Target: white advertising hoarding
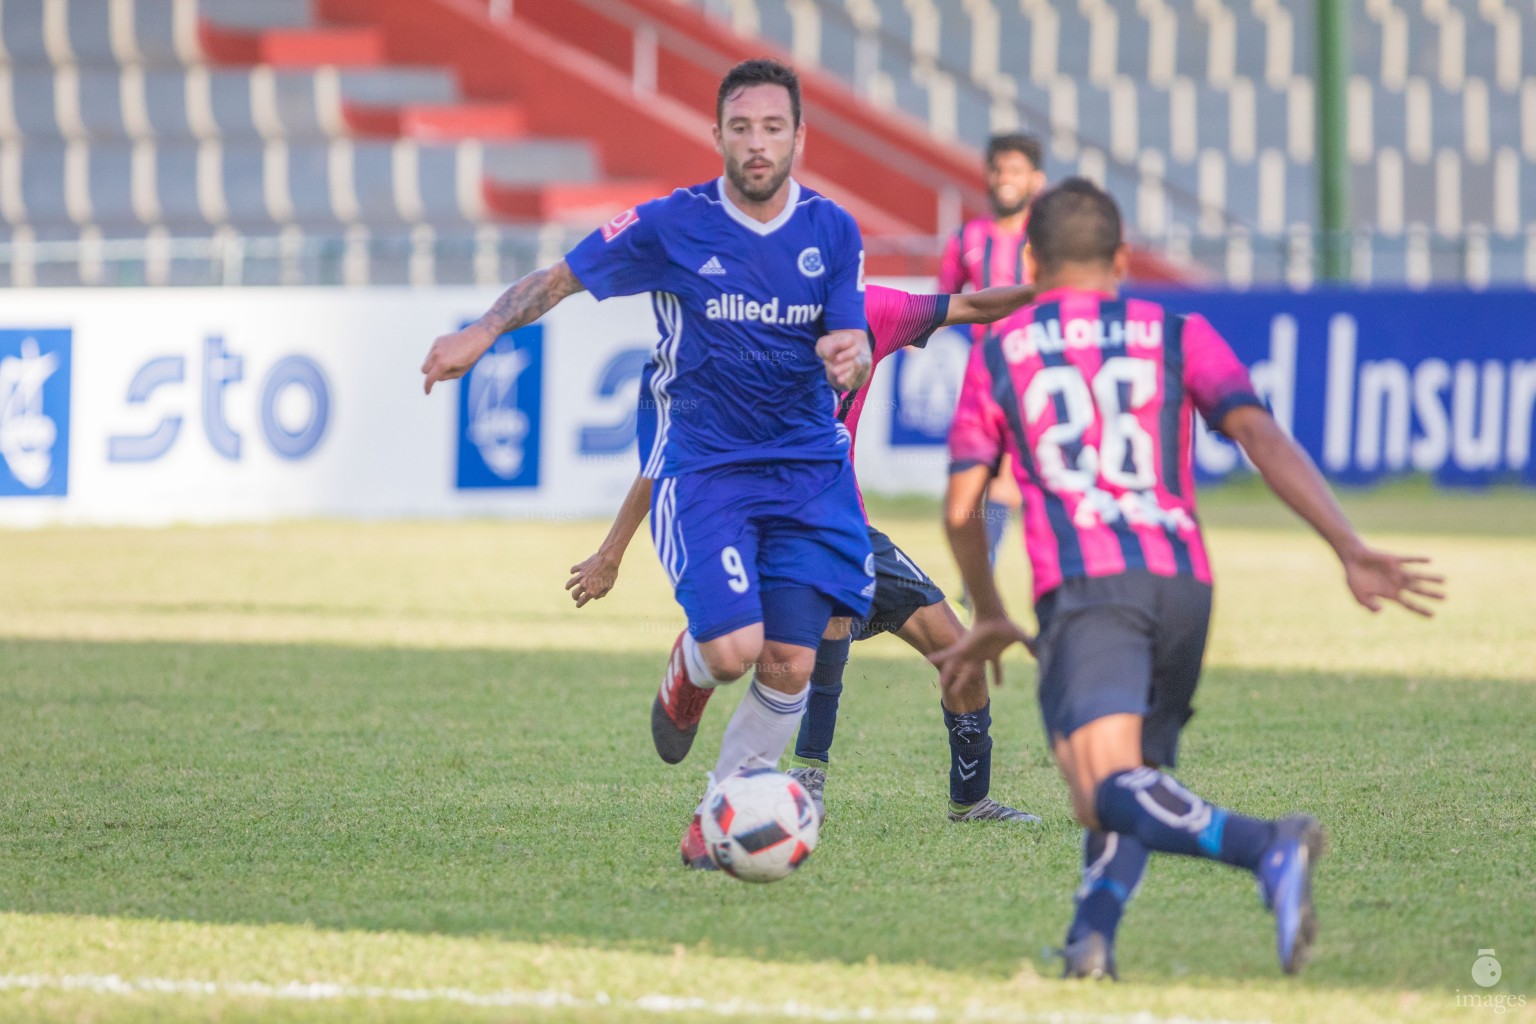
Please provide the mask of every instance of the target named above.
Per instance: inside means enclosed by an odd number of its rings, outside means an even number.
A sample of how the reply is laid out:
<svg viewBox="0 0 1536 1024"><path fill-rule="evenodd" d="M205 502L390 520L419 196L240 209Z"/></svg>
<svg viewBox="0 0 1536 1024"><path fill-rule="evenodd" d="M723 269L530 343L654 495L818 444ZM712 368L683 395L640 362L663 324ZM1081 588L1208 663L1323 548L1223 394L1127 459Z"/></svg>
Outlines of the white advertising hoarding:
<svg viewBox="0 0 1536 1024"><path fill-rule="evenodd" d="M8 291L0 322L0 524L217 522L306 516L605 515L615 510L636 469L632 425L640 367L656 336L645 298L598 303L579 295L480 365L485 372L470 386L455 381L423 395L419 366L433 338L478 315L497 297L494 289Z"/></svg>

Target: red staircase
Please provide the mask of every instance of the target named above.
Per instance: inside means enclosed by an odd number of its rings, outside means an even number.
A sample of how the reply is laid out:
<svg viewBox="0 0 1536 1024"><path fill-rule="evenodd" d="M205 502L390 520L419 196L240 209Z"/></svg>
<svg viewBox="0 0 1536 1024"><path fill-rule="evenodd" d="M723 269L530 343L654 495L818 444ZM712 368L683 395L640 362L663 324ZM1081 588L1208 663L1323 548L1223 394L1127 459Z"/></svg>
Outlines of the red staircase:
<svg viewBox="0 0 1536 1024"><path fill-rule="evenodd" d="M225 27L203 19L198 26L203 53L213 63L234 65L265 64L280 68L373 67L401 61L400 47L391 43L391 29L367 19L339 18L308 27L252 30ZM507 141L532 137L587 137L585 132L546 117L530 118L525 106L495 91L481 99L472 94L464 103L381 106L343 102L341 116L350 134L365 138L410 138L425 142L449 143L465 140ZM588 182L564 182L536 185L504 183L488 177L481 183L486 209L495 217L510 220L560 221L583 225L598 225L619 211L667 191L672 186L660 178L635 176ZM406 62L454 66L455 60L417 60L407 57Z"/></svg>

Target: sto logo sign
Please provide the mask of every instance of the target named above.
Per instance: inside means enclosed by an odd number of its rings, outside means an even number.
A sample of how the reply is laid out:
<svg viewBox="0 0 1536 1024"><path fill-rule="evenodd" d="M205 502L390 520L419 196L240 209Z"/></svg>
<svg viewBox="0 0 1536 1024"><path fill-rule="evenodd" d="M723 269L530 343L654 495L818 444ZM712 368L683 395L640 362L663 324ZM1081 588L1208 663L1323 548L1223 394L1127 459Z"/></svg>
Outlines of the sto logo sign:
<svg viewBox="0 0 1536 1024"><path fill-rule="evenodd" d="M291 355L278 360L263 377L256 400L256 416L262 438L273 454L294 461L310 455L323 439L328 424L331 404L329 383L319 365L307 356ZM213 336L204 340L200 382L200 419L205 436L216 453L234 462L242 457L242 437L228 422L226 403L230 387L244 379L244 358L229 351L222 337ZM140 434L116 434L108 439L108 459L112 462L148 462L164 457L177 443L184 425L182 413L165 414L153 428ZM126 398L129 406L143 406L163 390L181 391L187 383L188 359L180 354L155 357L142 365L131 380Z"/></svg>

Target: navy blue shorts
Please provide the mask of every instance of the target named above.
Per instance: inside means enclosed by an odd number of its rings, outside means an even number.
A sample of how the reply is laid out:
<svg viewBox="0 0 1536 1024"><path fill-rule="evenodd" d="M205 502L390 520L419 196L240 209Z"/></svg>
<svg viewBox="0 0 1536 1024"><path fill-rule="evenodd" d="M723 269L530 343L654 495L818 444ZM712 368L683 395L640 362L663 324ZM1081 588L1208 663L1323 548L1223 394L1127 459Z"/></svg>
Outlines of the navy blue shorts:
<svg viewBox="0 0 1536 1024"><path fill-rule="evenodd" d="M873 556L849 461L736 463L657 480L652 493L651 520L653 542L695 639L704 642L762 621L766 639L815 648L826 625L826 605L822 604L819 623L798 621L800 601L764 601L764 592L790 589L813 590L828 599L831 615L866 617L875 589Z"/></svg>
<svg viewBox="0 0 1536 1024"><path fill-rule="evenodd" d="M1099 578L1071 578L1041 597L1036 606L1040 624L1039 652L1039 701L1047 736L1052 742L1101 717L1125 712L1143 716L1143 759L1150 764L1172 767L1176 762L1179 734L1190 717L1208 633L1212 599L1211 587L1188 576L1164 577L1140 570Z"/></svg>
<svg viewBox="0 0 1536 1024"><path fill-rule="evenodd" d="M856 642L887 632L897 633L916 611L944 600L944 594L919 567L880 530L869 524L868 535L874 557L876 588L870 612L865 618L854 620L851 636Z"/></svg>

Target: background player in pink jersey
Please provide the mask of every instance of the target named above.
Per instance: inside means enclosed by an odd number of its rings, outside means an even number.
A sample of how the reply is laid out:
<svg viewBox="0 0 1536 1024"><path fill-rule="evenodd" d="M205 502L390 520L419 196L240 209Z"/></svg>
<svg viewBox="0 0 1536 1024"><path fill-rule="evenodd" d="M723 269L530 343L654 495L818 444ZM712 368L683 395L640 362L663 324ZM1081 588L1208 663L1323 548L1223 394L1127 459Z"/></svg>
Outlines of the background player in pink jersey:
<svg viewBox="0 0 1536 1024"><path fill-rule="evenodd" d="M892 631L925 656L957 643L965 631L939 589L920 568L881 531L868 524L877 582L871 612L863 619L832 618L817 650L805 716L802 720L790 772L804 784L824 814L824 792L844 673L852 641ZM1039 821L1036 817L990 798L991 749L989 695L984 672L971 672L944 692L941 703L951 754L949 818L953 821ZM990 289L959 296L914 294L869 284L865 294L865 308L872 340L873 365L905 346L924 346L931 333L942 326L993 321L1022 306L1034 293L1026 286ZM572 568L567 587L579 607L606 595L614 584L625 550L649 509L651 482L642 475L636 479L599 551ZM870 386L868 382L842 397L838 416L850 434L851 452ZM642 417L641 435L649 429Z"/></svg>
<svg viewBox="0 0 1536 1024"><path fill-rule="evenodd" d="M1196 515L1191 438L1194 411L1241 446L1271 488L1325 539L1339 557L1354 598L1374 612L1387 600L1428 616L1419 598L1440 599L1442 578L1417 571L1419 561L1370 549L1357 536L1314 466L1256 398L1246 369L1204 318L1174 314L1153 303L1116 297L1128 263L1118 210L1108 194L1076 177L1040 195L1031 210L1026 261L1040 291L1035 303L994 326L973 350L950 438L952 465L946 516L949 540L975 604L974 626L961 643L935 657L945 681L965 678L1017 641L1031 645L1039 659L1039 699L1047 735L1085 833L1082 886L1064 951L1067 976L1113 976L1115 929L1153 850L1212 859L1252 871L1276 920L1277 950L1285 972L1299 971L1316 933L1310 873L1324 841L1318 822L1306 815L1263 821L1209 804L1159 769L1175 763L1179 733L1188 719L1206 640L1211 603L1210 570ZM1007 615L988 566L986 538L975 516L989 478L1005 453L1012 454L1021 492L1040 632L1032 641Z"/></svg>
<svg viewBox="0 0 1536 1024"><path fill-rule="evenodd" d="M1041 142L1031 136L1015 133L992 136L986 151L986 184L994 215L967 221L944 247L939 272L939 291L953 295L967 288L974 290L1030 283L1024 260L1025 232L1030 202L1046 186ZM1011 512L1020 508L1020 493L1006 467L990 485L985 516L992 559L995 563ZM978 324L973 330L973 342L984 336L986 326Z"/></svg>

